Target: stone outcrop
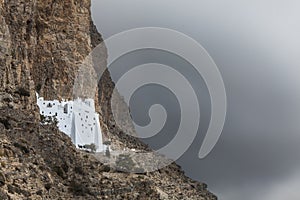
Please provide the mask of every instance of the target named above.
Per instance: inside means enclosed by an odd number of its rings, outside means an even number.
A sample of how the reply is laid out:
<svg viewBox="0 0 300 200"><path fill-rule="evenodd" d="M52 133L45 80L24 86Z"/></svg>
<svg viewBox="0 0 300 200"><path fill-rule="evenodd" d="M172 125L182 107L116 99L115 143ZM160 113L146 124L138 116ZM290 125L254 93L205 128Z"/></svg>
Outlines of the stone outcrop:
<svg viewBox="0 0 300 200"><path fill-rule="evenodd" d="M174 164L152 173L133 174L121 173L98 161L93 155L78 151L67 136L62 133L53 125L44 126L40 124L35 92L37 92L46 99L73 99L73 86L79 66L92 49L102 42L102 38L91 20L90 6L91 0L0 0L0 199L188 199L211 200L217 198L208 192L205 184L196 182L186 177L180 167ZM107 70L99 81L98 87L95 92L96 107L100 114L101 125L106 134L106 138L112 140L115 148L133 148L141 150L150 150L147 146L129 135L136 134L130 121L123 122L128 128L122 131L116 124L112 115L111 106L115 106L120 113L127 111L127 107L120 95L113 104L110 99L114 88L114 84ZM97 64L99 68L105 68L107 53L103 51L101 62Z"/></svg>

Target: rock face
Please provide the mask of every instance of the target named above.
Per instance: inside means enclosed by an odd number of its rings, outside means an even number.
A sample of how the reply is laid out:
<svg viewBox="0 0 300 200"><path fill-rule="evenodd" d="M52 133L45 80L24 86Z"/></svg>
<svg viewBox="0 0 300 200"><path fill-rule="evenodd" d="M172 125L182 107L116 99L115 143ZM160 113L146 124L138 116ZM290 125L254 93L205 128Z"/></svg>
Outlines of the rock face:
<svg viewBox="0 0 300 200"><path fill-rule="evenodd" d="M0 79L0 87L2 91L6 91L10 93L22 93L18 96L26 96L20 99L20 107L28 109L32 109L35 102L34 90L38 91L40 95L48 99L68 99L72 98L74 80L79 64L88 54L91 50L92 46L91 41L92 32L95 28L91 25L90 0L66 0L62 1L48 0L27 1L15 0L6 1L1 0L0 9L0 45L1 57L0 68L1 72ZM94 43L98 39L93 39Z"/></svg>
<svg viewBox="0 0 300 200"><path fill-rule="evenodd" d="M0 199L188 199L211 200L217 198L207 191L205 184L195 182L186 177L178 165L174 164L155 172L140 174L129 174L118 172L99 162L93 155L78 151L67 136L62 133L53 125L42 126L39 122L35 91L47 99L73 99L73 86L78 68L83 60L102 39L91 19L90 6L90 0L0 0ZM114 85L107 70L99 82L95 98L97 109L100 113L101 126L106 133L106 138L111 139L116 148L131 148L148 150L147 146L118 128L113 118L111 106L117 107L120 114L128 108L119 95L117 102L110 101ZM134 135L134 130L130 121L124 121L128 128L126 132ZM102 57L103 62L98 63L100 68L105 67L107 54L104 50Z"/></svg>

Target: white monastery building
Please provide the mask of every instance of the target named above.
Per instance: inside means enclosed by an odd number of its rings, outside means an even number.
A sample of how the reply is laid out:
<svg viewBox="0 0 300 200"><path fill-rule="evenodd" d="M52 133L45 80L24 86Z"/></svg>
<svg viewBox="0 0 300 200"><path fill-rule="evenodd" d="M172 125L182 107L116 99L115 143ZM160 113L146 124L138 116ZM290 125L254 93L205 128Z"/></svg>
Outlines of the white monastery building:
<svg viewBox="0 0 300 200"><path fill-rule="evenodd" d="M44 98L37 95L37 105L39 106L41 115L51 117L56 117L58 122L58 126L59 130L71 137L72 141L76 146L77 148L81 147L85 145L96 144L96 152L101 152L105 151L106 146L103 145L101 127L100 129L99 114L95 110L95 105L93 99L87 99L83 100L79 98L73 101L61 101L56 100L50 101L45 101Z"/></svg>

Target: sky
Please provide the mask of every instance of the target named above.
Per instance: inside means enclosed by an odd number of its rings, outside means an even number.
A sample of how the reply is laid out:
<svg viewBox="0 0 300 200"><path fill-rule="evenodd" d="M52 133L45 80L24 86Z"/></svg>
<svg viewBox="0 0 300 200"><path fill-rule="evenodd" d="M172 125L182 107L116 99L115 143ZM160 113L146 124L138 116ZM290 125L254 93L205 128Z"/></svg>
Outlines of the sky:
<svg viewBox="0 0 300 200"><path fill-rule="evenodd" d="M199 149L209 122L210 114L210 102L208 92L204 81L189 71L189 64L169 53L152 50L146 50L134 52L122 57L115 62L111 68L113 79L117 82L123 74L134 66L150 62L162 62L172 66L188 77L198 96L201 100L200 104L202 117L199 132L194 142L189 149L177 162L185 171L188 176L196 180L207 183L210 189L222 200L275 200L279 199L300 200L300 174L300 107L300 59L298 59L300 51L300 16L299 12L300 2L295 0L267 0L263 1L255 0L217 0L188 0L182 1L166 0L162 1L154 0L150 1L132 0L121 1L101 0L92 0L92 14L98 29L106 40L113 35L129 29L143 27L160 27L173 29L181 32L193 38L203 46L214 60L222 75L227 93L228 105L227 116L223 132L219 141L211 153L205 159L199 160L198 155ZM148 85L137 91L133 96L130 103L130 108L136 123L143 125L148 123L147 112L149 106L158 102L163 105L168 113L168 119L164 128L157 137L144 140L154 148L158 148L173 137L172 133L177 129L180 112L178 108L178 103L172 94L165 88L154 85Z"/></svg>

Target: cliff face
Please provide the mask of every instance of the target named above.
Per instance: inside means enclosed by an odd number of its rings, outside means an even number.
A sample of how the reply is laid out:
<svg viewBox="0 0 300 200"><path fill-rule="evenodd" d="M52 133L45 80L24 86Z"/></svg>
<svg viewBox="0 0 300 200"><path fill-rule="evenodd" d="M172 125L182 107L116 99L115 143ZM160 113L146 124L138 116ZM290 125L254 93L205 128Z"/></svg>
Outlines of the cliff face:
<svg viewBox="0 0 300 200"><path fill-rule="evenodd" d="M32 11L33 6L27 5L33 3L23 3L22 7L18 5L16 1L1 1L0 8L0 39L1 58L0 67L0 87L1 92L6 92L12 95L10 99L10 106L15 105L29 109L33 108L33 93L34 84L31 78L32 59L31 55L35 48L32 43L31 39L28 33L27 22L26 18L30 19ZM15 13L22 13L19 15L13 14Z"/></svg>
<svg viewBox="0 0 300 200"><path fill-rule="evenodd" d="M90 0L0 0L0 199L122 199L195 199L206 200L217 199L212 194L208 192L205 185L188 179L177 165L173 164L156 172L135 175L117 172L96 160L93 156L77 150L68 137L60 133L54 125L43 126L38 122L39 118L37 110L35 91L47 99L71 99L73 95L73 86L78 68L83 60L102 39L91 19L90 6ZM125 133L116 126L111 110L111 103L110 99L114 85L107 70L99 82L95 98L100 116L100 121L106 136L114 142L116 148L133 148L146 150L147 146ZM113 104L121 113L128 109L120 96L118 101ZM127 132L135 134L131 122L123 122L129 126ZM97 67L105 67L106 52L103 52L103 62Z"/></svg>

